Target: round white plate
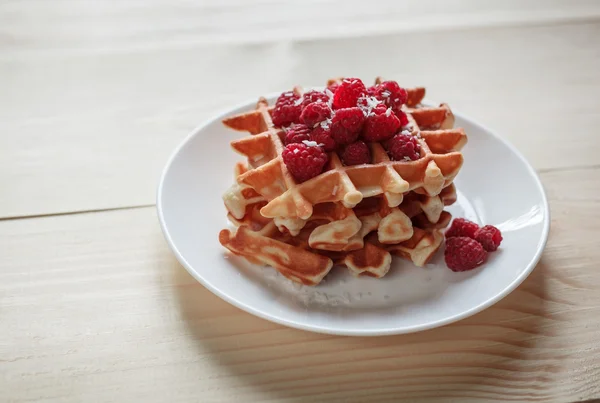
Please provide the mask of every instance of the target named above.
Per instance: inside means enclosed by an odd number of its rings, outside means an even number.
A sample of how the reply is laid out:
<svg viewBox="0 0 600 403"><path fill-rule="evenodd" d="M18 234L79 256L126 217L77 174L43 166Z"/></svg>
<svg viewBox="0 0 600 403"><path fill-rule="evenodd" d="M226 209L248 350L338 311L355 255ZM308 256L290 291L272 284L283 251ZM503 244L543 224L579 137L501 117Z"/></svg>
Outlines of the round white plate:
<svg viewBox="0 0 600 403"><path fill-rule="evenodd" d="M454 217L464 217L482 224L491 224L500 228L504 238L500 250L489 255L489 260L481 267L470 272L454 273L445 266L441 250L426 268L415 267L408 261L395 257L390 271L384 278L354 277L344 268L334 268L320 285L312 287L298 285L280 275L272 268L253 265L225 250L218 242L218 231L229 226L221 195L232 184L234 163L242 158L229 147L230 140L247 135L225 128L221 121L224 117L252 109L256 104L252 101L224 113L195 129L175 151L165 168L158 188L157 205L160 222L167 241L180 262L204 286L226 301L252 314L285 325L305 330L342 335L386 335L413 332L440 326L472 315L490 306L514 290L531 272L540 258L549 232L549 209L543 188L536 173L516 149L486 128L455 112L457 127L463 127L470 139L464 150L464 165L455 182L459 192L458 202L449 208Z"/></svg>

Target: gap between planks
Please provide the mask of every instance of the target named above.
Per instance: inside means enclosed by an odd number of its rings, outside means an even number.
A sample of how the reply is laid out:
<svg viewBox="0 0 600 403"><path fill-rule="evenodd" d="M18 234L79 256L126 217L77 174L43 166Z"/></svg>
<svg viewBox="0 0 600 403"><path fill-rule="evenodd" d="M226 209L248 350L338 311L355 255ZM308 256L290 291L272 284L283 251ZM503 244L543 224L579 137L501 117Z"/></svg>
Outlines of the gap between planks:
<svg viewBox="0 0 600 403"><path fill-rule="evenodd" d="M53 213L37 214L13 216L0 217L0 222L27 219L44 218L58 216L67 216L83 214L89 214L111 212L115 211L132 210L145 208L156 207L155 202L150 204L144 204L129 206L113 207L96 209L80 210ZM535 171L543 178L544 174L560 172L582 171L593 170L600 170L600 164L593 164L595 165L578 166L555 168L549 168L537 170Z"/></svg>

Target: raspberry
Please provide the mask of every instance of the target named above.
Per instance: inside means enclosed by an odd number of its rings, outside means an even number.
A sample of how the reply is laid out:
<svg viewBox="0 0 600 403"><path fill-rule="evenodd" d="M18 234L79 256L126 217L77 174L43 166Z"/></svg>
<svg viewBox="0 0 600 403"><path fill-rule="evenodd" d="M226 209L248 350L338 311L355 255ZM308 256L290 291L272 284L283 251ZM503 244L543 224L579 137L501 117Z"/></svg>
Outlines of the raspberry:
<svg viewBox="0 0 600 403"><path fill-rule="evenodd" d="M400 128L400 121L396 115L390 109L386 109L384 105L380 104L375 107L370 115L366 117L362 134L364 139L369 142L379 142L384 141L392 137Z"/></svg>
<svg viewBox="0 0 600 403"><path fill-rule="evenodd" d="M407 116L403 111L399 110L395 112L399 119L400 119L401 127L404 127L409 124L409 121Z"/></svg>
<svg viewBox="0 0 600 403"><path fill-rule="evenodd" d="M298 94L293 91L287 91L280 94L280 95L276 101L276 105L283 105L292 104L296 102L300 97Z"/></svg>
<svg viewBox="0 0 600 403"><path fill-rule="evenodd" d="M277 100L274 108L271 114L272 120L274 125L279 127L286 126L292 123L299 123L301 113L302 109L299 95L298 95L292 91L288 91L281 94Z"/></svg>
<svg viewBox="0 0 600 403"><path fill-rule="evenodd" d="M467 237L475 239L475 234L479 227L476 223L470 221L463 218L456 218L452 223L449 229L445 233L446 238L455 237Z"/></svg>
<svg viewBox="0 0 600 403"><path fill-rule="evenodd" d="M475 232L474 239L481 244L486 251L491 252L497 250L503 238L499 229L491 225L486 225L479 229Z"/></svg>
<svg viewBox="0 0 600 403"><path fill-rule="evenodd" d="M336 110L333 116L331 126L331 134L336 143L342 145L353 143L357 139L365 119L364 115L360 108L356 107L351 108L345 108Z"/></svg>
<svg viewBox="0 0 600 403"><path fill-rule="evenodd" d="M347 78L342 81L334 94L333 103L334 109L356 107L358 98L362 96L366 95L366 89L364 83L360 79L354 78Z"/></svg>
<svg viewBox="0 0 600 403"><path fill-rule="evenodd" d="M323 125L318 125L311 133L311 140L316 142L318 144L323 147L325 151L329 152L334 150L337 145L334 139L332 138L330 130L327 126L323 128Z"/></svg>
<svg viewBox="0 0 600 403"><path fill-rule="evenodd" d="M339 85L338 83L334 83L330 85L326 88L333 94L335 94L336 90L338 89Z"/></svg>
<svg viewBox="0 0 600 403"><path fill-rule="evenodd" d="M397 82L393 81L385 81L378 85L376 89L379 98L383 100L387 106L392 108L395 112L400 111L401 106L406 103L408 99L408 95L407 91L399 86Z"/></svg>
<svg viewBox="0 0 600 403"><path fill-rule="evenodd" d="M326 103L320 102L315 102L307 105L303 110L301 114L300 119L306 126L312 127L316 124L321 122L330 117L331 111L329 107Z"/></svg>
<svg viewBox="0 0 600 403"><path fill-rule="evenodd" d="M365 142L358 141L345 147L341 155L341 158L345 166L346 165L352 165L367 164L371 162L371 156L370 151L368 147Z"/></svg>
<svg viewBox="0 0 600 403"><path fill-rule="evenodd" d="M282 154L283 160L290 172L298 182L303 182L316 176L322 172L324 167L327 162L328 158L327 154L318 146L310 146L304 143L300 144L290 144L286 146Z"/></svg>
<svg viewBox="0 0 600 403"><path fill-rule="evenodd" d="M318 102L322 102L326 104L328 103L330 99L328 95L323 92L314 90L310 90L303 94L303 98L302 105L303 108L312 103Z"/></svg>
<svg viewBox="0 0 600 403"><path fill-rule="evenodd" d="M371 97L374 97L379 99L380 95L379 97L378 85L374 85L367 88L367 95Z"/></svg>
<svg viewBox="0 0 600 403"><path fill-rule="evenodd" d="M386 147L391 158L398 161L407 160L413 161L419 159L421 147L417 140L417 138L405 132L397 134L388 141L386 143Z"/></svg>
<svg viewBox="0 0 600 403"><path fill-rule="evenodd" d="M445 255L444 253L446 265L453 271L458 272L471 270L482 264L486 260L487 254L482 245L473 239L466 237L452 237L447 240L446 244Z"/></svg>
<svg viewBox="0 0 600 403"><path fill-rule="evenodd" d="M303 124L295 124L288 129L285 136L285 144L300 143L305 140L310 140L310 135L311 129Z"/></svg>

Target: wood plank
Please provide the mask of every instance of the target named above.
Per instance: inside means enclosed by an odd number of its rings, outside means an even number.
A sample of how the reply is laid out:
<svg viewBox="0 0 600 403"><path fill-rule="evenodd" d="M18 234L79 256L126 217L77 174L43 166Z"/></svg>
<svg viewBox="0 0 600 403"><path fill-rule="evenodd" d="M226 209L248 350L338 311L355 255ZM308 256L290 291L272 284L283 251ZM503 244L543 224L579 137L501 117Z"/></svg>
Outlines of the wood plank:
<svg viewBox="0 0 600 403"><path fill-rule="evenodd" d="M366 79L378 75L394 78L407 85L427 84L430 98L447 102L508 137L531 161L536 168L544 170L597 164L596 154L600 141L595 132L600 125L599 80L600 59L595 38L600 34L600 23L458 30L443 32L407 32L358 38L280 41L256 44L230 44L219 46L182 42L122 50L111 39L102 51L76 48L64 53L59 50L23 53L11 47L10 34L0 41L0 123L0 218L153 204L158 176L169 154L191 129L213 114L242 100L289 87L296 83L320 84L333 75L357 75Z"/></svg>
<svg viewBox="0 0 600 403"><path fill-rule="evenodd" d="M0 29L6 33L3 46L19 54L62 51L111 52L145 48L160 48L193 44L258 43L278 41L388 34L400 32L456 29L525 24L565 23L594 20L600 18L600 4L593 0L506 0L502 2L483 2L476 0L407 0L400 2L392 0L380 0L373 2L354 0L339 1L297 0L287 1L283 8L278 0L210 0L201 2L158 0L124 0L109 2L101 0L62 0L49 3L44 0L27 0L0 4Z"/></svg>
<svg viewBox="0 0 600 403"><path fill-rule="evenodd" d="M375 338L332 337L289 329L258 319L225 303L200 286L173 258L159 231L153 208L65 216L0 221L0 313L2 329L0 348L0 400L18 403L42 399L47 402L178 401L261 401L376 402L423 399L427 401L527 401L566 402L600 397L600 349L596 340L600 327L600 278L596 273L600 254L596 237L600 230L598 168L543 173L552 209L552 233L541 263L519 289L488 310L453 325L411 335Z"/></svg>

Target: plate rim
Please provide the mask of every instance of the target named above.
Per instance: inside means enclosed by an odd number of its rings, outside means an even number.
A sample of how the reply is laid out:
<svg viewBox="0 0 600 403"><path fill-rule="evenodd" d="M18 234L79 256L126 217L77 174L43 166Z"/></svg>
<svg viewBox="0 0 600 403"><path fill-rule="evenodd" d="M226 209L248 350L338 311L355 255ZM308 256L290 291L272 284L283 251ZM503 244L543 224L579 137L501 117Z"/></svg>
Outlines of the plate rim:
<svg viewBox="0 0 600 403"><path fill-rule="evenodd" d="M541 237L538 243L536 252L524 270L498 294L460 313L432 322L410 326L375 329L345 329L307 324L264 312L226 293L214 286L193 269L191 265L180 252L172 239L163 215L162 198L165 179L172 165L179 154L189 141L210 125L237 110L247 108L256 103L256 99L252 99L222 110L194 128L179 144L170 155L161 173L156 193L156 207L160 225L163 234L171 250L179 262L196 280L215 295L234 306L246 312L274 323L301 330L324 334L347 336L384 336L413 333L427 330L439 327L465 319L490 307L503 299L518 287L532 272L540 260L545 249L549 236L551 219L548 200L544 186L537 172L519 150L510 142L479 122L453 108L452 113L470 123L480 127L490 135L502 143L521 160L533 178L542 198L544 219ZM275 92L263 96L268 100L275 98L280 94ZM424 99L424 104L437 104Z"/></svg>

